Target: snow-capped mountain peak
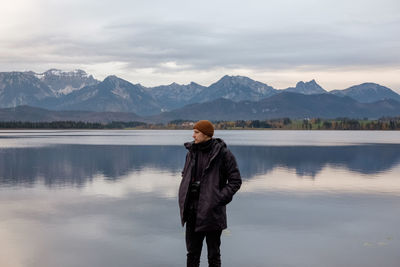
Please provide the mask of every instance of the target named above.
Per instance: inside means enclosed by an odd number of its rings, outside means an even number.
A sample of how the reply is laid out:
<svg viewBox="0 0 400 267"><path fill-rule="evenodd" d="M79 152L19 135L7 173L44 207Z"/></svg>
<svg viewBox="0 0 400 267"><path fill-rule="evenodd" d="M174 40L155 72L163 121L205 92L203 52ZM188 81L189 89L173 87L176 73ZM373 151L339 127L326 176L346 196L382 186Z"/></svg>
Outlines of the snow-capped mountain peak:
<svg viewBox="0 0 400 267"><path fill-rule="evenodd" d="M77 90L79 90L86 86L94 85L100 82L94 79L92 75L88 75L84 70L77 69L69 72L63 71L59 69L50 69L42 73L28 72L30 73L50 87L50 88L54 93L57 96L67 95Z"/></svg>

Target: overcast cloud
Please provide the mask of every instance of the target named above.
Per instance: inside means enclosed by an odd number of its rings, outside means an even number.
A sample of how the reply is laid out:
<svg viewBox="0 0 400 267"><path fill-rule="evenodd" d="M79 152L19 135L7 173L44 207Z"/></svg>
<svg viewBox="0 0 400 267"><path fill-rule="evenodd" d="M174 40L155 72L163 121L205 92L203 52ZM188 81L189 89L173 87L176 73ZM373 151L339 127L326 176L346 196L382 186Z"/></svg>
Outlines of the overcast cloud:
<svg viewBox="0 0 400 267"><path fill-rule="evenodd" d="M246 1L226 0L200 1L184 0L180 1L154 0L141 1L69 0L14 0L2 2L0 13L0 71L27 70L42 72L53 67L68 70L81 68L101 79L108 75L114 74L132 82L151 86L174 82L185 83L193 81L206 85L213 83L223 75L244 75L279 88L293 86L297 81L314 79L327 90L340 89L363 82L376 82L400 92L400 2L396 0L358 0L348 1L314 0Z"/></svg>

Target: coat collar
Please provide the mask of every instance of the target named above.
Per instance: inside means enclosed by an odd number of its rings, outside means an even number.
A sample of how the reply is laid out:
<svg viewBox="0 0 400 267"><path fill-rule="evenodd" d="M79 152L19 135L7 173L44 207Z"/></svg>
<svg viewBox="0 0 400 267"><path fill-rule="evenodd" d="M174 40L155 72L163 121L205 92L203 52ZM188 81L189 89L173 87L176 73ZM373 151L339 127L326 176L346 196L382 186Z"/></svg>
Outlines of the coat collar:
<svg viewBox="0 0 400 267"><path fill-rule="evenodd" d="M212 146L212 150L215 150L215 148L218 148L218 150L223 147L227 147L226 143L220 138L212 138L213 145ZM190 141L192 142L188 142L184 143L185 148L192 152L193 149L194 141ZM222 146L219 148L217 147Z"/></svg>
<svg viewBox="0 0 400 267"><path fill-rule="evenodd" d="M222 148L228 147L227 146L226 144L222 139L218 138L212 138L212 146L210 154L210 159L205 169L207 169L218 154ZM188 149L190 153L193 153L193 147L194 141L185 143L184 144L187 150Z"/></svg>

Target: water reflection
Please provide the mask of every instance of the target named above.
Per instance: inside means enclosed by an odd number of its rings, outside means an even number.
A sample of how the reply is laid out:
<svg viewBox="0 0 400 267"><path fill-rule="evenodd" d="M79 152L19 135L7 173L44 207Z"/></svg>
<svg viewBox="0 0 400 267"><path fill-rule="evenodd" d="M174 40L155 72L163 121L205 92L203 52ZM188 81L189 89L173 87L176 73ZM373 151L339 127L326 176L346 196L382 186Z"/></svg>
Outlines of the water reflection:
<svg viewBox="0 0 400 267"><path fill-rule="evenodd" d="M254 175L267 173L273 170L277 167L283 167L289 169L294 169L298 176L308 176L315 177L325 166L330 165L339 168L344 168L348 170L364 174L375 174L389 170L400 162L400 145L394 144L387 145L379 144L372 145L340 146L288 146L276 147L245 146L231 147L240 163L241 170L245 177L253 177Z"/></svg>
<svg viewBox="0 0 400 267"><path fill-rule="evenodd" d="M0 183L4 185L34 184L38 180L42 180L47 186L58 185L74 185L81 186L88 182L92 181L93 177L101 175L107 179L114 180L124 176L133 171L139 171L145 168L151 168L163 170L167 170L174 173L179 173L182 167L185 154L184 148L173 146L115 146L109 145L105 146L93 145L60 145L54 146L28 148L11 148L0 150Z"/></svg>
<svg viewBox="0 0 400 267"><path fill-rule="evenodd" d="M26 190L4 191L0 193L0 237L3 242L0 245L0 266L9 267L38 267L71 266L82 267L93 266L104 267L115 266L122 267L135 266L139 267L166 266L180 266L185 259L184 251L183 234L179 226L178 211L175 199L169 200L149 194L137 194L131 193L118 198L101 195L88 195L78 190L45 190L40 186Z"/></svg>
<svg viewBox="0 0 400 267"><path fill-rule="evenodd" d="M93 266L106 267L110 266L127 267L184 266L185 258L184 231L180 226L177 198L180 174L186 151L182 145L165 145L163 134L157 133L162 145L114 144L119 140L108 143L100 139L90 145L71 144L74 138L67 138L68 143L47 144L36 147L26 146L30 141L16 147L6 146L0 149L0 240L0 266L14 267ZM234 135L250 142L230 146L237 158L244 178L243 186L227 209L229 230L223 233L222 257L224 266L240 267L245 266L333 267L340 266L357 267L398 266L400 243L399 218L400 182L397 177L400 170L400 144L381 144L355 145L335 146L264 146L249 146L252 137ZM334 137L325 139L330 142L337 140L336 133L326 133ZM206 252L201 262L206 263Z"/></svg>
<svg viewBox="0 0 400 267"><path fill-rule="evenodd" d="M151 169L171 173L179 177L186 151L183 146L158 146L74 145L57 145L57 146L14 148L8 148L0 150L0 182L1 186L18 185L33 185L39 180L50 187L56 185L62 186L74 185L80 187L100 176L108 180L117 180L130 174L147 169ZM244 179L250 179L274 171L277 167L295 171L296 175L300 177L305 176L314 178L325 168L329 166L337 169L345 169L362 174L370 175L376 174L390 170L400 162L400 144L388 145L381 144L377 145L341 146L318 147L314 146L278 147L242 146L230 146L236 156Z"/></svg>

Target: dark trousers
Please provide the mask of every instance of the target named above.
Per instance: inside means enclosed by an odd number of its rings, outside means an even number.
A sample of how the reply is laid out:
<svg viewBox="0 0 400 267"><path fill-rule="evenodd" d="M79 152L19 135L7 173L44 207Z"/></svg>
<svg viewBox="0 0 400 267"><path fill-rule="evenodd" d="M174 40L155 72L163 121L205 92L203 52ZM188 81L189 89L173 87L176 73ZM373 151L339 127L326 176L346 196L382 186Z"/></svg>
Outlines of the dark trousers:
<svg viewBox="0 0 400 267"><path fill-rule="evenodd" d="M220 247L221 241L220 241L222 230L215 231L199 232L195 232L195 216L191 215L186 223L186 236L187 258L187 267L198 267L200 264L200 260L203 242L205 237L207 245L208 259L209 267L220 267L221 265Z"/></svg>

